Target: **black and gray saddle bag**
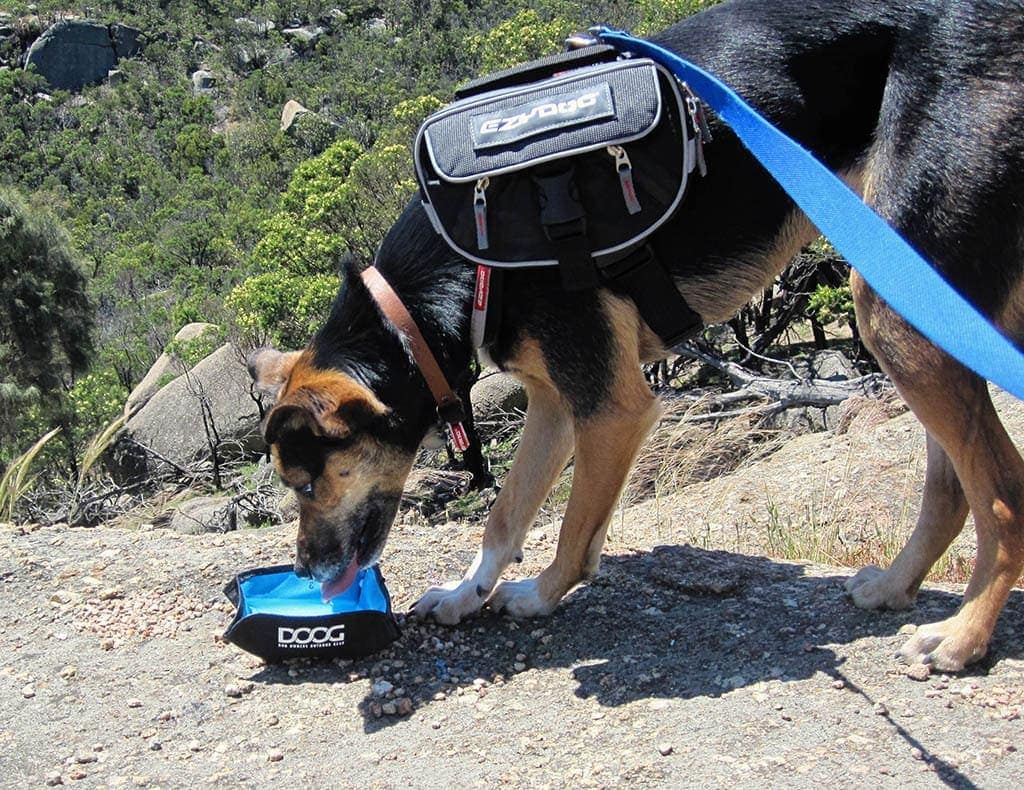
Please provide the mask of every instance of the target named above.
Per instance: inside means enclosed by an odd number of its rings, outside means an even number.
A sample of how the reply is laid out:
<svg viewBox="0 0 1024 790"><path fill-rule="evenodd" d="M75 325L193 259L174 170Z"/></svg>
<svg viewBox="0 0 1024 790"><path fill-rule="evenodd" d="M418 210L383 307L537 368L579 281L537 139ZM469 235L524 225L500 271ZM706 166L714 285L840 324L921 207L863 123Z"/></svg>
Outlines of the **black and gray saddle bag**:
<svg viewBox="0 0 1024 790"><path fill-rule="evenodd" d="M423 204L436 230L458 254L481 265L503 268L559 265L564 287L577 290L604 284L614 287L626 261L645 248L645 240L672 216L682 200L690 173L703 163L696 105L667 70L647 58L621 59L613 48L596 46L539 61L479 80L462 89L456 102L430 116L420 127L414 158ZM675 291L664 268L654 283L647 270L636 290L650 290L652 284ZM679 319L661 335L679 335ZM700 323L693 313L683 324Z"/></svg>

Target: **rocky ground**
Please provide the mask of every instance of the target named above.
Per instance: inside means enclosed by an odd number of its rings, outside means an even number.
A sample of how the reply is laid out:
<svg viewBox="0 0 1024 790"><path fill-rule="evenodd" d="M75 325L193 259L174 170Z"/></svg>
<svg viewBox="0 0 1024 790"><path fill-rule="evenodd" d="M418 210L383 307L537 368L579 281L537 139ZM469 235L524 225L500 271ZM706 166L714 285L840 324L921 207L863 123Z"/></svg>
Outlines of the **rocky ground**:
<svg viewBox="0 0 1024 790"><path fill-rule="evenodd" d="M1024 655L1024 593L1012 594L986 660L957 677L908 672L893 655L916 623L940 619L956 608L962 587L930 584L908 613L869 613L854 609L842 592L847 569L765 558L757 553L769 526L761 516L769 499L777 514L794 514L841 470L850 505L834 511L835 518L879 519L871 498L914 493L921 443L910 417L875 418L844 434L799 438L766 459L667 497L622 509L598 579L574 592L551 618L520 622L488 614L456 628L405 622L403 636L383 654L353 662L267 666L220 639L233 611L220 589L239 570L287 561L294 535L288 526L193 537L159 529L0 527L0 771L7 786L72 784L181 786L200 783L440 787L485 785L761 787L767 785L1016 787L1024 770ZM397 610L405 610L427 585L459 576L480 538L480 524L397 525L382 563ZM550 559L557 526L545 523L530 533L523 573L535 573Z"/></svg>

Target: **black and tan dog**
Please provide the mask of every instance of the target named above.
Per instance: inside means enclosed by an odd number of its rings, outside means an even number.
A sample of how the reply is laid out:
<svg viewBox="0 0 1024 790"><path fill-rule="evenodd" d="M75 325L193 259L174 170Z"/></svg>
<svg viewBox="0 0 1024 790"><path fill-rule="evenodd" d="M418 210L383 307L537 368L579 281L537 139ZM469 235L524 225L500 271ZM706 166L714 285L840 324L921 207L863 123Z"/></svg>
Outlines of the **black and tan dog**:
<svg viewBox="0 0 1024 790"><path fill-rule="evenodd" d="M1013 338L1024 338L1024 7L1020 0L852 0L733 0L687 19L655 39L716 74L853 186L969 299ZM526 383L529 411L517 456L488 519L482 548L463 579L429 590L414 607L415 614L454 624L486 605L521 617L550 613L573 586L596 571L609 519L631 466L661 410L641 374L641 364L667 353L628 300L606 290L566 293L552 272L520 270L506 276L502 330L489 356ZM259 384L280 395L264 426L281 477L300 493L301 510L296 567L330 587L380 556L414 453L436 421L433 400L409 355L354 271L349 271L325 326L302 353L259 352L251 365ZM953 671L984 655L998 614L1024 566L1024 465L993 409L985 383L918 335L856 276L852 279L861 333L928 432L927 476L918 525L889 569L865 568L847 584L858 607L908 608L926 574L973 512L978 536L977 564L958 614L920 628L903 649L903 657ZM715 141L708 151L710 174L692 184L683 207L653 242L686 299L707 323L723 321L771 280L816 231L724 126L713 123ZM450 254L417 204L411 204L385 239L376 263L415 317L450 381L465 377L471 358L468 323L473 285L473 267ZM573 483L554 560L537 578L501 582L556 477L572 455L575 459Z"/></svg>

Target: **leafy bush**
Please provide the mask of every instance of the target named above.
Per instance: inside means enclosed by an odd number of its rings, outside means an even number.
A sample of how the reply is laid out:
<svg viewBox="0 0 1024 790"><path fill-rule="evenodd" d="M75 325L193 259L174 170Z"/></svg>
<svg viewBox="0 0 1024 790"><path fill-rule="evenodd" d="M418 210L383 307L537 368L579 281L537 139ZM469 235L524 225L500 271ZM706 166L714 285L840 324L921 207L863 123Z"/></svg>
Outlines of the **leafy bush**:
<svg viewBox="0 0 1024 790"><path fill-rule="evenodd" d="M111 422L121 414L129 391L118 379L114 369L101 369L80 378L69 391L67 397L72 416L73 433L72 442L76 448L82 446L98 428Z"/></svg>
<svg viewBox="0 0 1024 790"><path fill-rule="evenodd" d="M191 368L207 357L223 344L226 337L225 331L219 327L207 327L201 334L188 340L174 340L165 348L165 353L176 358L185 368Z"/></svg>
<svg viewBox="0 0 1024 790"><path fill-rule="evenodd" d="M249 278L238 286L227 297L227 307L233 314L244 343L253 347L269 343L284 348L302 348L326 315L338 286L337 276L322 274L312 275L294 274L282 269Z"/></svg>
<svg viewBox="0 0 1024 790"><path fill-rule="evenodd" d="M561 19L544 21L536 10L529 8L521 11L482 34L470 37L469 44L479 57L482 72L494 72L527 61L558 52L567 36L574 32L575 27L571 22Z"/></svg>
<svg viewBox="0 0 1024 790"><path fill-rule="evenodd" d="M855 321L855 316L853 298L849 285L842 285L834 287L827 285L819 285L811 295L808 304L808 310L820 324L824 325L841 320L851 324Z"/></svg>

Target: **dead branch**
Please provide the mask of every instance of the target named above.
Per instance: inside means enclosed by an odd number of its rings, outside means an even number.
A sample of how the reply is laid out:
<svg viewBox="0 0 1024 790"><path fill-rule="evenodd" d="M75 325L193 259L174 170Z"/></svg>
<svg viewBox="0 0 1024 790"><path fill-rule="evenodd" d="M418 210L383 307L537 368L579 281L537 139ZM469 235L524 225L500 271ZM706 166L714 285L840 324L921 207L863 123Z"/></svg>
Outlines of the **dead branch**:
<svg viewBox="0 0 1024 790"><path fill-rule="evenodd" d="M848 380L837 381L821 379L775 378L761 376L738 364L718 356L692 343L686 343L673 350L680 355L700 361L723 374L737 387L736 391L712 399L711 405L729 405L744 400L761 399L773 402L776 408L788 408L796 406L826 406L838 404L853 396L877 396L893 386L883 374L871 374Z"/></svg>

